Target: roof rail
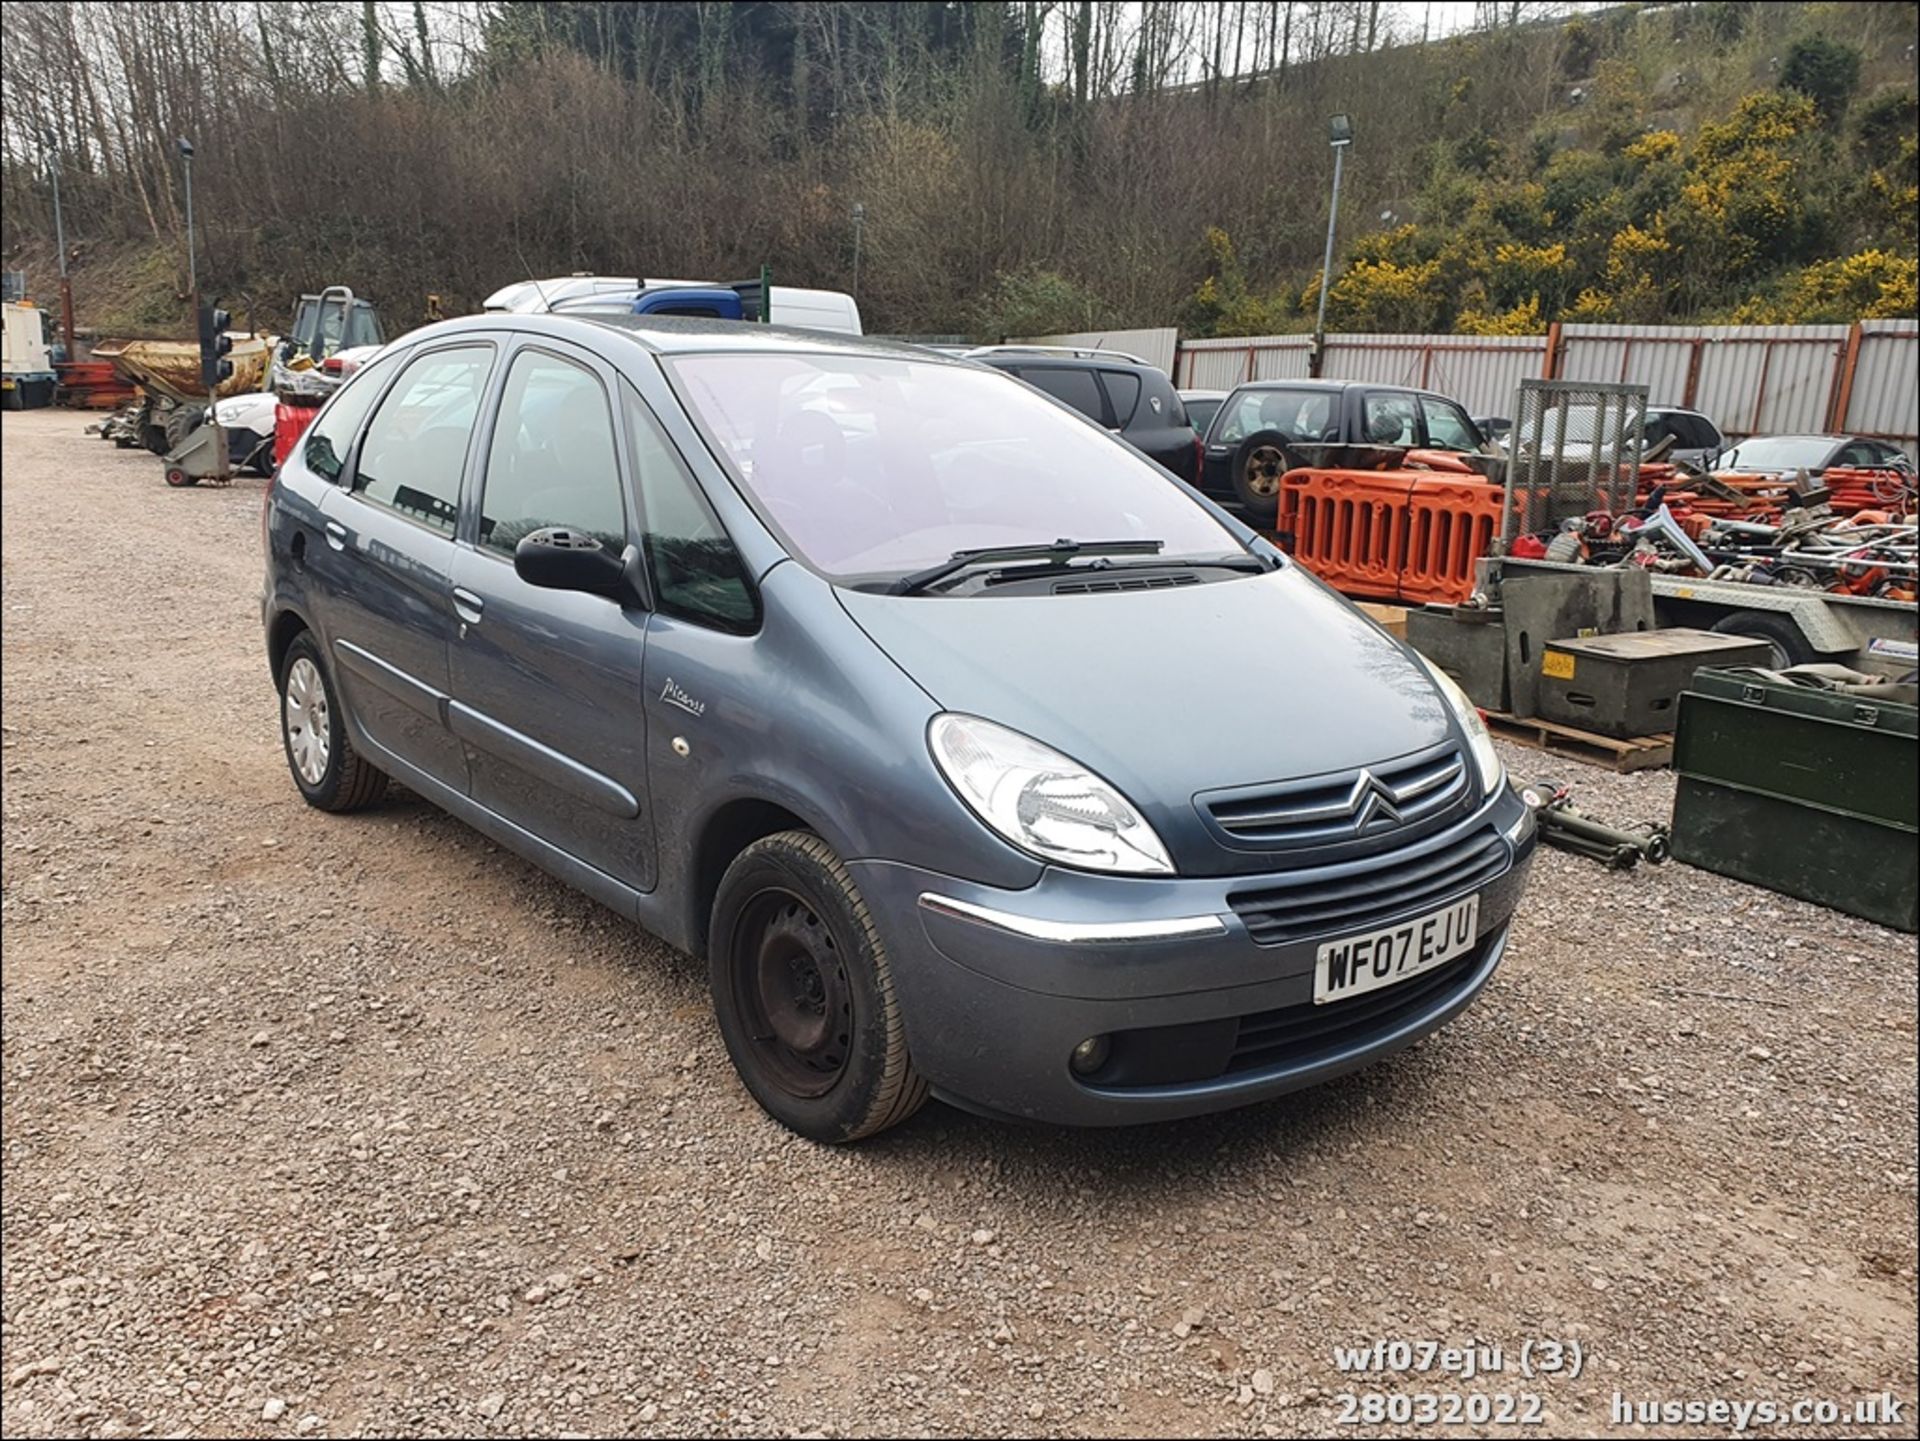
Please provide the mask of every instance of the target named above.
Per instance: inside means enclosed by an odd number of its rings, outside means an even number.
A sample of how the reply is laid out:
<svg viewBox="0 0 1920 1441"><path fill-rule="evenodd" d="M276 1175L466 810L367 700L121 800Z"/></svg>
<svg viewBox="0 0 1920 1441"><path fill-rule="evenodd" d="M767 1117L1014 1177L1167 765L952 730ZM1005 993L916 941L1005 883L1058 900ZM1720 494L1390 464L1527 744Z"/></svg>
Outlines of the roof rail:
<svg viewBox="0 0 1920 1441"><path fill-rule="evenodd" d="M1152 364L1138 355L1122 351L1096 348L1007 343L974 347L963 352L966 359L987 355L1016 353L1065 356L1082 359L1113 360L1142 365Z"/></svg>

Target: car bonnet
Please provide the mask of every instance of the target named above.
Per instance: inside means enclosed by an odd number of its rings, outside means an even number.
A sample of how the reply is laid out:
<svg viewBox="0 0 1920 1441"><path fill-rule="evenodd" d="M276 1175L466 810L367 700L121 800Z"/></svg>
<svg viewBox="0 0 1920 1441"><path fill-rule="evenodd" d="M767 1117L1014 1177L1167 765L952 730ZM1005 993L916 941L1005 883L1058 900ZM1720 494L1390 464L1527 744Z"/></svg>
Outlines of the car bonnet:
<svg viewBox="0 0 1920 1441"><path fill-rule="evenodd" d="M1217 869L1221 856L1200 828L1193 797L1201 791L1292 780L1397 758L1442 741L1450 734L1450 715L1431 682L1406 650L1292 565L1275 573L1155 591L1065 595L899 597L840 588L838 595L849 616L943 709L984 717L1043 742L1094 770L1123 791L1162 835L1184 872Z"/></svg>

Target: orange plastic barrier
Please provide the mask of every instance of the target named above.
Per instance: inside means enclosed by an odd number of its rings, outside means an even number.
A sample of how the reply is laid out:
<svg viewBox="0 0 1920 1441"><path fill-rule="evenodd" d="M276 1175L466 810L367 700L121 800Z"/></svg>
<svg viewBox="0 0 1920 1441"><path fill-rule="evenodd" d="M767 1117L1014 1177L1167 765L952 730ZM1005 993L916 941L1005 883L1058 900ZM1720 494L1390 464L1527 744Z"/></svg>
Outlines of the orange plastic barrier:
<svg viewBox="0 0 1920 1441"><path fill-rule="evenodd" d="M1452 474L1475 475L1480 473L1471 465L1461 459L1459 453L1415 448L1407 451L1404 462L1404 468L1412 470L1426 470Z"/></svg>
<svg viewBox="0 0 1920 1441"><path fill-rule="evenodd" d="M1408 500L1407 547L1399 585L1400 597L1409 604L1439 603L1458 604L1472 594L1475 562L1490 550L1502 513L1502 488L1483 482L1422 479L1412 485Z"/></svg>
<svg viewBox="0 0 1920 1441"><path fill-rule="evenodd" d="M1391 601L1399 598L1401 572L1405 562L1409 495L1420 480L1420 473L1305 469L1291 471L1282 478L1279 530L1290 537L1289 550L1305 567L1345 595Z"/></svg>

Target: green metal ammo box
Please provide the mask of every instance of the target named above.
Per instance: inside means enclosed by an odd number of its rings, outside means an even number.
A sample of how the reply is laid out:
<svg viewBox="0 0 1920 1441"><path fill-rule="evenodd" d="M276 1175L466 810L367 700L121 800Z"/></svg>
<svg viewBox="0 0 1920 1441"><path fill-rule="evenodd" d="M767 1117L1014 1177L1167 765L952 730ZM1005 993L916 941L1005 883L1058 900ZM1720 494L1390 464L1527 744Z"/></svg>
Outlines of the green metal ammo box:
<svg viewBox="0 0 1920 1441"><path fill-rule="evenodd" d="M1920 711L1913 705L1794 685L1750 669L1700 669L1681 701L1673 765L1679 777L1672 827L1673 855L1690 864L1910 932L1916 931L1920 873Z"/></svg>

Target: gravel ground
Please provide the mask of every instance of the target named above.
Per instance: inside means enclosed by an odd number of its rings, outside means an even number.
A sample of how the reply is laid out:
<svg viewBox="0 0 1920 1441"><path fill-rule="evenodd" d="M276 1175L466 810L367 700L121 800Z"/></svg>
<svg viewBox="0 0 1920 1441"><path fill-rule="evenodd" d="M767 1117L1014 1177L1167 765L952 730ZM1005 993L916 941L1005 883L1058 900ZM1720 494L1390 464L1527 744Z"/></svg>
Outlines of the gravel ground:
<svg viewBox="0 0 1920 1441"><path fill-rule="evenodd" d="M1529 1393L1543 1398L1542 1435L1607 1430L1611 1399L1824 1398L1887 1390L1915 1404L1916 960L1912 939L1677 865L1625 875L1545 852L1500 976L1465 1018L1418 1047L1337 1086L1228 1116L1128 1133L1015 1129L931 1105L903 1129L852 1151L815 1148L768 1122L732 1078L695 964L404 792L358 818L310 812L285 775L257 620L261 483L169 492L153 458L81 437L82 418L43 411L4 418L4 1429L7 1434L1277 1435L1384 1430L1340 1425L1343 1391ZM1330 1349L1383 1339L1499 1344L1504 1372L1346 1378ZM1507 751L1516 773L1570 777L1587 807L1620 820L1660 818L1673 783ZM1580 1344L1582 1375L1526 1378L1515 1368L1529 1338Z"/></svg>

